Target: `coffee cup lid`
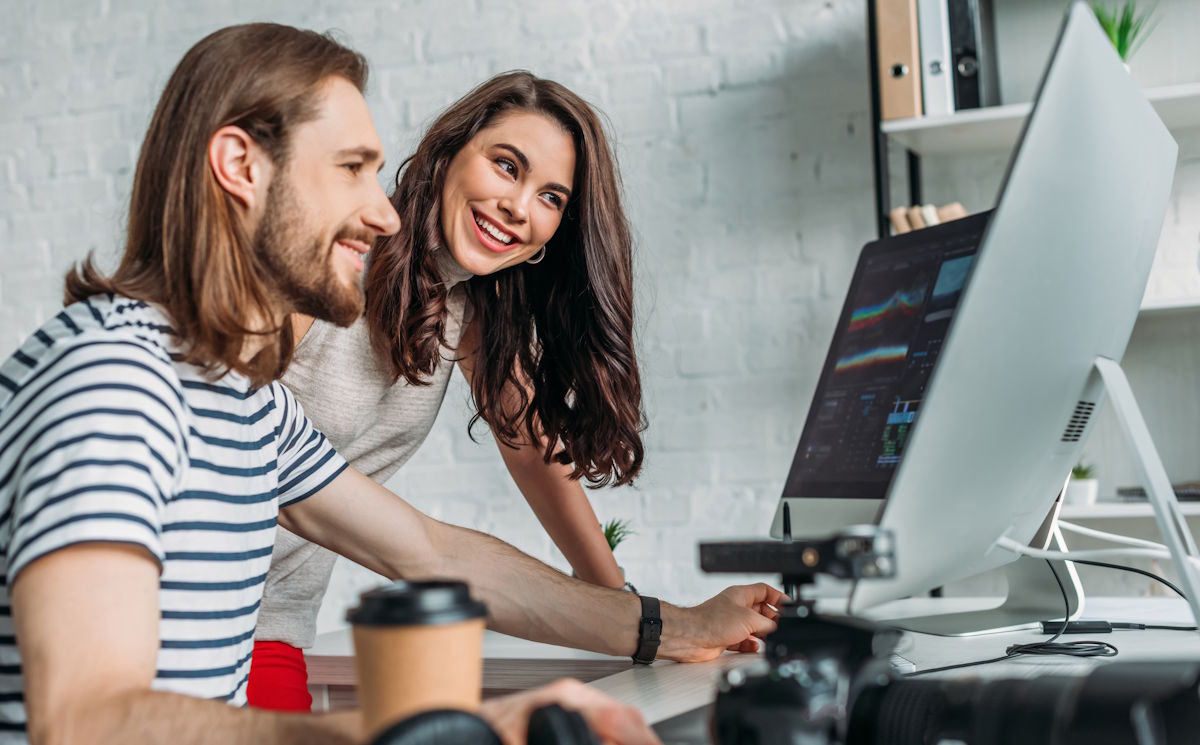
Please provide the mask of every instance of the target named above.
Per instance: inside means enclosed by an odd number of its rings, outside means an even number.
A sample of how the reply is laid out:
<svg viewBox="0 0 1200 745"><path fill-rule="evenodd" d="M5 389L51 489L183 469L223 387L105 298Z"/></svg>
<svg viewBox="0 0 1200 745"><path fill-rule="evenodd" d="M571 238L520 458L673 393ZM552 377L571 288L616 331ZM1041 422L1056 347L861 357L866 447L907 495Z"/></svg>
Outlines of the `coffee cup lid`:
<svg viewBox="0 0 1200 745"><path fill-rule="evenodd" d="M458 581L396 581L360 595L359 605L347 611L346 619L353 625L410 625L445 624L485 617L488 610L484 604L471 598L466 584Z"/></svg>

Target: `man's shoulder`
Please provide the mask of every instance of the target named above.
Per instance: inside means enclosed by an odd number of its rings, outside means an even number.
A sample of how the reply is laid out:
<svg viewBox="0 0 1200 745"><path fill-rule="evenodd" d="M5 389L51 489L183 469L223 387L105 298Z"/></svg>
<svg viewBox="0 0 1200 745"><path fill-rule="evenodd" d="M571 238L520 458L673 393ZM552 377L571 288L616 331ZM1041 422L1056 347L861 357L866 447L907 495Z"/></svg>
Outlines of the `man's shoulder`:
<svg viewBox="0 0 1200 745"><path fill-rule="evenodd" d="M4 408L5 399L20 397L23 392L61 386L100 385L106 382L116 382L131 386L143 386L171 393L170 397L182 403L183 397L179 371L174 359L173 331L161 311L143 302L120 297L98 296L67 306L28 337L24 344L0 365L0 409Z"/></svg>

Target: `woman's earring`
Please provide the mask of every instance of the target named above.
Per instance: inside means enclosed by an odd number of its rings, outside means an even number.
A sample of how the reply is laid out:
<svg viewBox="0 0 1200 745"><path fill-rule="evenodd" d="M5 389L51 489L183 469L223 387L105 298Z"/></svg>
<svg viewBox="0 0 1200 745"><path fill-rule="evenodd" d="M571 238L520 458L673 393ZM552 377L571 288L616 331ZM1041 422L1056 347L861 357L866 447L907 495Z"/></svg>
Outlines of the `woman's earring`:
<svg viewBox="0 0 1200 745"><path fill-rule="evenodd" d="M546 254L546 247L544 244L536 253L526 260L526 263L531 264L538 264L543 260Z"/></svg>

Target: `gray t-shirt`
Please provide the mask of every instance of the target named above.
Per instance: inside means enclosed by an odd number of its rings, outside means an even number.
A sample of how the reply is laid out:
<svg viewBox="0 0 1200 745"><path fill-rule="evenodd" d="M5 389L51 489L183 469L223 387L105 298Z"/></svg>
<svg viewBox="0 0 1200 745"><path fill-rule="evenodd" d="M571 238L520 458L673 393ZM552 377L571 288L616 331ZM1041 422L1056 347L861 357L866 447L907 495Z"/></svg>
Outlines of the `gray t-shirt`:
<svg viewBox="0 0 1200 745"><path fill-rule="evenodd" d="M389 373L372 350L367 326L363 318L347 329L316 320L298 346L293 360L282 380L300 402L310 420L355 469L382 484L410 458L429 433L444 398L466 314L465 278L471 277L445 253L440 273L450 288L447 300L446 343L437 367L427 386L411 386L402 378L393 384ZM305 649L314 643L317 616L337 555L280 527L277 532L271 565L267 576L256 632L257 640L281 641Z"/></svg>

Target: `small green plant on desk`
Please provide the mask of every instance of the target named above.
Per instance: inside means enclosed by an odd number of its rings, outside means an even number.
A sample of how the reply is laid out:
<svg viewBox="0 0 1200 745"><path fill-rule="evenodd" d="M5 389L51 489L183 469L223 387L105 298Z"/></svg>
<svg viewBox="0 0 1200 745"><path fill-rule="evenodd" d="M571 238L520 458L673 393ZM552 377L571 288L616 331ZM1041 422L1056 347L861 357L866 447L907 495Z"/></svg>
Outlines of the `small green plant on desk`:
<svg viewBox="0 0 1200 745"><path fill-rule="evenodd" d="M603 532L610 549L614 551L620 543L630 536L636 533L630 529L628 520L618 519L612 519L603 525ZM626 590L637 593L637 590L627 579L624 586ZM623 576L624 578L624 571L623 567L619 567Z"/></svg>
<svg viewBox="0 0 1200 745"><path fill-rule="evenodd" d="M1147 8L1144 3L1141 11L1139 11L1135 0L1128 0L1119 7L1110 8L1099 4L1093 6L1094 13L1102 28L1111 41L1122 60L1127 61L1145 40L1153 26L1150 22L1153 12L1153 6Z"/></svg>
<svg viewBox="0 0 1200 745"><path fill-rule="evenodd" d="M1072 479L1081 480L1090 479L1094 478L1095 472L1095 466L1081 462L1072 468L1071 473Z"/></svg>
<svg viewBox="0 0 1200 745"><path fill-rule="evenodd" d="M627 538L635 533L630 529L628 520L618 519L612 519L603 525L603 532L610 549L615 552L617 546Z"/></svg>

